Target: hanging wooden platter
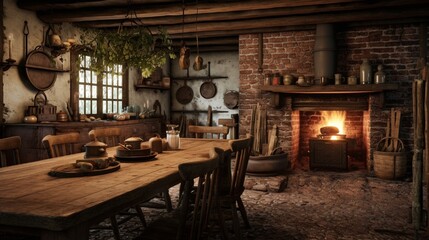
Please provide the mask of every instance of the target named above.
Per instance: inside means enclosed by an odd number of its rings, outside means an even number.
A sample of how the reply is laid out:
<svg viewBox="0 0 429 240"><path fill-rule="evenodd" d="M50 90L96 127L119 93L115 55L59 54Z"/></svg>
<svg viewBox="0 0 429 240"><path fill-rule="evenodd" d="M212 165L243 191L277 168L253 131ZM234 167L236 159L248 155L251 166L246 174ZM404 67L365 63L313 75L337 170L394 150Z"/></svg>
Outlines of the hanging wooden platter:
<svg viewBox="0 0 429 240"><path fill-rule="evenodd" d="M52 87L55 82L57 75L56 63L52 57L47 53L43 51L36 49L29 53L27 57L25 66L26 72L27 77L32 85L37 89L43 91L47 90Z"/></svg>

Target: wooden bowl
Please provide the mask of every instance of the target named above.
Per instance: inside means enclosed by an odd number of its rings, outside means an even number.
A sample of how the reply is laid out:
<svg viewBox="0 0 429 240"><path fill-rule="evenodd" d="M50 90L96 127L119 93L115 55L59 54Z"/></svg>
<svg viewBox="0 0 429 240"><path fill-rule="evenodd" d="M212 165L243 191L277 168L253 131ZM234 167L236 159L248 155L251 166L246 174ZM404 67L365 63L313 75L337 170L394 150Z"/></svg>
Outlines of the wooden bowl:
<svg viewBox="0 0 429 240"><path fill-rule="evenodd" d="M129 150L125 149L122 147L118 147L116 151L116 156L121 157L127 157L144 156L148 156L151 154L151 150L149 147L138 149L133 149Z"/></svg>

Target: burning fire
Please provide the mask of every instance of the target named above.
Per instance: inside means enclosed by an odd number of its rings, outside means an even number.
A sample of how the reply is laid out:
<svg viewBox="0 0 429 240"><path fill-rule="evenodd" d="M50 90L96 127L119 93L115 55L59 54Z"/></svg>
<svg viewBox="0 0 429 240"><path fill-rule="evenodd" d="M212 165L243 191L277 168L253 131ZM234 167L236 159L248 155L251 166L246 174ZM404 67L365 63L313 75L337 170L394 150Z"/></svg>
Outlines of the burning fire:
<svg viewBox="0 0 429 240"><path fill-rule="evenodd" d="M338 128L339 130L339 134L345 134L344 128L346 116L346 111L321 111L322 118L322 122L319 124L323 127L324 126L334 126Z"/></svg>

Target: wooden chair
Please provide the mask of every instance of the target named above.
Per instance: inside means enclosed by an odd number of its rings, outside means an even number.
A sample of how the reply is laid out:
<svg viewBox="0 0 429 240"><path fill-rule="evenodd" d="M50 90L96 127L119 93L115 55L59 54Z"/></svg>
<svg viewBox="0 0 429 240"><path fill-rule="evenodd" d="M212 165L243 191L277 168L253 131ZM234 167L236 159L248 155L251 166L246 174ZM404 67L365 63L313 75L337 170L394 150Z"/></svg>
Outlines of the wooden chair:
<svg viewBox="0 0 429 240"><path fill-rule="evenodd" d="M0 167L3 167L8 166L8 156L13 162L13 164L20 164L20 158L19 151L21 147L21 138L18 136L11 136L13 137L9 137L1 139L0 140Z"/></svg>
<svg viewBox="0 0 429 240"><path fill-rule="evenodd" d="M109 147L118 146L121 141L121 129L119 128L98 128L91 130L88 134L92 142L95 138L96 139L101 142L105 143Z"/></svg>
<svg viewBox="0 0 429 240"><path fill-rule="evenodd" d="M174 239L180 239L197 240L202 239L206 232L208 223L215 199L216 194L217 172L219 164L219 159L222 158L213 148L210 153L210 159L203 161L186 163L179 165L179 170L184 186L179 207L167 216L157 219L150 224L140 237L143 239L161 239L165 240ZM198 179L196 189L194 186L194 179Z"/></svg>
<svg viewBox="0 0 429 240"><path fill-rule="evenodd" d="M42 140L42 142L44 146L47 151L49 158L58 157L67 155L72 154L77 152L77 150L75 150L75 145L79 143L80 141L80 134L76 132L71 132L73 133L69 133L57 135L49 135L45 136Z"/></svg>
<svg viewBox="0 0 429 240"><path fill-rule="evenodd" d="M232 153L230 152L225 152L224 156L224 160L219 170L218 197L218 203L222 206L216 209L222 209L219 213L221 219L223 219L223 214L225 208L232 214L233 228L236 239L241 239L240 225L239 223L237 211L240 211L243 220L246 227L249 228L250 226L245 208L241 198L241 196L244 191L244 183L246 171L250 155L252 144L253 146L253 137L249 137L244 139L230 140L229 142ZM231 158L232 154L235 154L235 161L234 168L231 175Z"/></svg>
<svg viewBox="0 0 429 240"><path fill-rule="evenodd" d="M225 126L203 126L189 125L188 127L188 131L191 136L197 138L209 138L226 139L229 132L229 128Z"/></svg>

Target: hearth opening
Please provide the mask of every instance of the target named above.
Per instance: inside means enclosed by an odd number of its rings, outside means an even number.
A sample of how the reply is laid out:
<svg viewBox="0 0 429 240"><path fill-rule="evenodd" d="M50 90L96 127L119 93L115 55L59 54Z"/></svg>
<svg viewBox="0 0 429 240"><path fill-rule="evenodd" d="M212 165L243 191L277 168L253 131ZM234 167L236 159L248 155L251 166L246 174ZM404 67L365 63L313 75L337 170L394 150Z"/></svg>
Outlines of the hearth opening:
<svg viewBox="0 0 429 240"><path fill-rule="evenodd" d="M365 142L366 131L365 116L365 111L299 111L299 148L298 161L302 167L306 169L317 170L322 169L341 170L366 169L367 144Z"/></svg>

